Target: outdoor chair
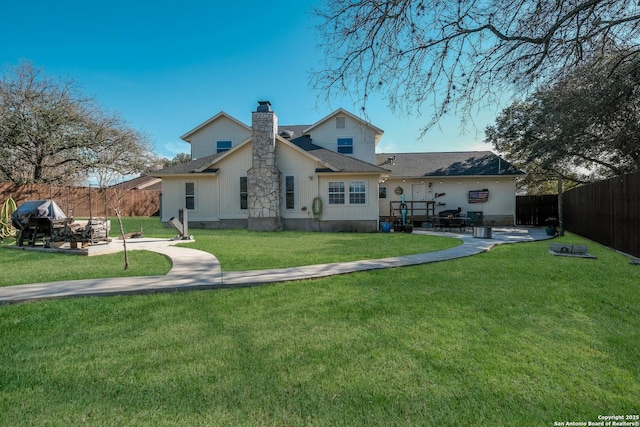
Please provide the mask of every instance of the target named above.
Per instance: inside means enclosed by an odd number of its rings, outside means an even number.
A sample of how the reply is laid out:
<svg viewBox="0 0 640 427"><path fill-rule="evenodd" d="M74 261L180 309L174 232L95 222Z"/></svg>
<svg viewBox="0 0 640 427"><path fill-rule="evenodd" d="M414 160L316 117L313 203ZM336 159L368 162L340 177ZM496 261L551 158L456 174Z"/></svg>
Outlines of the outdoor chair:
<svg viewBox="0 0 640 427"><path fill-rule="evenodd" d="M446 221L448 221L449 231L453 229L458 229L458 231L465 231L466 227L466 223L465 219L461 218L453 218Z"/></svg>

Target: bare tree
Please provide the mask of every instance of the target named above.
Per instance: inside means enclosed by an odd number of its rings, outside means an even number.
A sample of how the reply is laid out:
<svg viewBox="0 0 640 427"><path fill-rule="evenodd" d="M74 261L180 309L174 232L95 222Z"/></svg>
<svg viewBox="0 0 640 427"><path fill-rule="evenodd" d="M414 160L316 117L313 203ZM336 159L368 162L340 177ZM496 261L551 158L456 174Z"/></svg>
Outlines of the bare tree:
<svg viewBox="0 0 640 427"><path fill-rule="evenodd" d="M423 131L435 126L439 119L450 112L462 115L464 125L472 124L472 113L481 108L501 103L507 92L527 90L532 84L551 79L560 71L574 66L604 50L621 44L634 46L629 54L638 55L637 43L640 27L640 10L636 0L456 0L325 0L323 7L314 11L323 20L318 27L326 59L326 68L313 72L313 86L330 99L334 92L351 94L357 98L365 110L367 98L375 94L387 99L394 110L409 113L419 113L426 105L432 112Z"/></svg>
<svg viewBox="0 0 640 427"><path fill-rule="evenodd" d="M104 189L109 208L116 214L117 219L124 250L124 269L129 269L129 261L126 238L122 218L122 200L129 190L121 185L124 180L133 175L137 175L146 172L157 160L156 156L152 154L150 144L146 136L130 129L118 125L120 119L112 117L104 117L100 120L94 120L90 128L92 132L91 136L98 144L99 149L92 151L89 162L92 166L90 171L96 176L99 186Z"/></svg>
<svg viewBox="0 0 640 427"><path fill-rule="evenodd" d="M53 79L27 61L7 70L0 81L0 179L21 183L57 183L72 184L86 179L90 170L96 166L96 160L105 150L117 149L117 140L113 135L128 135L128 146L137 145L146 146L146 141L137 139L139 135L117 116L104 114L92 99L83 95L73 80Z"/></svg>

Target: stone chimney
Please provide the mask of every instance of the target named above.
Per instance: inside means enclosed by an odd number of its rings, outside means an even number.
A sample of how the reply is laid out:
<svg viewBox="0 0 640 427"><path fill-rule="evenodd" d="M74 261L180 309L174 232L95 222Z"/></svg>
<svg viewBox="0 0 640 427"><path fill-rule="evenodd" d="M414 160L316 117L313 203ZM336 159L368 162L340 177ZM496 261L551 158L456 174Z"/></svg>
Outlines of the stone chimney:
<svg viewBox="0 0 640 427"><path fill-rule="evenodd" d="M277 167L276 151L277 117L270 107L269 101L260 101L256 112L252 112L252 138L253 142L252 155L252 167L247 171L248 223L248 229L252 231L282 231L281 214L280 210L281 204L281 174Z"/></svg>

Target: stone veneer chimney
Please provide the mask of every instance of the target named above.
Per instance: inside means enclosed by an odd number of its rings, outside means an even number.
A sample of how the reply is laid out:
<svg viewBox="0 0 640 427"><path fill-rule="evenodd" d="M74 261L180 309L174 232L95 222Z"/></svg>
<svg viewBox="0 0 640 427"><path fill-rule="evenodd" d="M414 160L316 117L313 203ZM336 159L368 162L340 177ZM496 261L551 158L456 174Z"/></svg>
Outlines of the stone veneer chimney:
<svg viewBox="0 0 640 427"><path fill-rule="evenodd" d="M281 204L281 173L277 168L276 149L277 117L270 107L269 101L260 101L257 111L252 113L252 138L253 142L252 155L252 166L247 172L248 229L252 231L282 231L281 214L280 210Z"/></svg>

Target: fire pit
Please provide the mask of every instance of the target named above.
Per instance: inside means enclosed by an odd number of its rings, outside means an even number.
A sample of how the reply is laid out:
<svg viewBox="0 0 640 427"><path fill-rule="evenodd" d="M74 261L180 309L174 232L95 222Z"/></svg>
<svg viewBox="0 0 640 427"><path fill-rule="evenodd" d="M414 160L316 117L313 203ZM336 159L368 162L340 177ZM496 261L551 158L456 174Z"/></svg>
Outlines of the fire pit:
<svg viewBox="0 0 640 427"><path fill-rule="evenodd" d="M492 228L490 227L485 226L482 226L478 227L473 227L473 237L476 238L482 238L491 239L492 237Z"/></svg>

